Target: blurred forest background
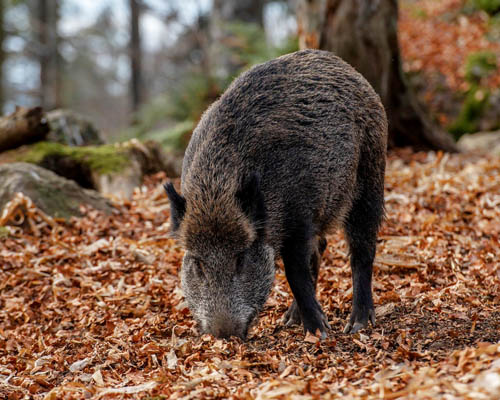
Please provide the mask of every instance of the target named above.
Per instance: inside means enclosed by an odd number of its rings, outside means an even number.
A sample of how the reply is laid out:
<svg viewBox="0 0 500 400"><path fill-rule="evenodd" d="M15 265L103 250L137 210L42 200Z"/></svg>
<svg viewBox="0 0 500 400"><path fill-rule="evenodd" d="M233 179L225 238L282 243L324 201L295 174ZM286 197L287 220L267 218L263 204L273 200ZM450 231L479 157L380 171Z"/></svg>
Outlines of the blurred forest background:
<svg viewBox="0 0 500 400"><path fill-rule="evenodd" d="M13 112L16 105L28 107L40 105L47 111L58 108L70 108L93 121L109 142L137 138L157 140L165 145L182 148L203 111L227 86L236 75L253 65L299 48L299 32L302 47L318 47L335 50L363 73L363 68L341 51L342 44L327 42L307 43L311 38L311 30L331 29L327 35L343 27L334 19L348 16L350 11L337 0L302 2L298 0L212 0L104 0L100 1L54 0L2 0L0 11L0 108L4 114ZM398 33L404 76L431 121L458 138L465 133L494 130L500 128L500 27L500 0L400 0L398 14ZM374 43L379 53L362 53L368 67L383 63L384 52ZM370 25L368 35L372 35L379 28ZM321 18L311 17L311 12L316 10ZM406 129L416 124L405 122ZM394 7L397 1L385 1Z"/></svg>

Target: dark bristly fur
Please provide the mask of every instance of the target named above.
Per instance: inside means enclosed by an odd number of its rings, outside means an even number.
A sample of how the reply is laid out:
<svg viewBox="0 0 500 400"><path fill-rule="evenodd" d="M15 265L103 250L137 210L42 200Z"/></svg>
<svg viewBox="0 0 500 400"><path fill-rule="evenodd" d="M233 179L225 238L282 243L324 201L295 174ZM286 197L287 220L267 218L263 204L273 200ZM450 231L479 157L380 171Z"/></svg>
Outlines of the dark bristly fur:
<svg viewBox="0 0 500 400"><path fill-rule="evenodd" d="M345 62L328 52L305 49L256 66L236 79L227 91L206 111L194 132L185 155L182 174L182 197L171 185L165 186L171 203L172 229L186 250L181 273L182 286L189 306L202 331L221 337L233 335L245 338L249 327L260 311L270 292L274 278L276 257L284 260L286 275L295 299L285 317L286 324L302 322L306 331L326 336L327 320L315 296L316 283L321 255L326 246L324 235L339 225L343 226L350 248L353 285L353 308L345 332L355 332L374 320L371 280L377 232L383 216L383 190L387 129L386 115L379 98L364 78Z"/></svg>

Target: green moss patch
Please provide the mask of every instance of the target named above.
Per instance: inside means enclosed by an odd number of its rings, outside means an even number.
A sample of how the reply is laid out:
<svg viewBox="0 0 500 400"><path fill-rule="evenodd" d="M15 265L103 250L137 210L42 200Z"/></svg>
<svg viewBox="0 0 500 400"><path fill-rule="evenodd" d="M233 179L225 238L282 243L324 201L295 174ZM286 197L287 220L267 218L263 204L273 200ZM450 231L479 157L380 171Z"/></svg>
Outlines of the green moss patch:
<svg viewBox="0 0 500 400"><path fill-rule="evenodd" d="M497 68L496 54L490 51L482 51L480 52L471 53L468 57L466 62L466 66L465 79L471 84L480 84L481 80L487 77L490 73L494 72Z"/></svg>
<svg viewBox="0 0 500 400"><path fill-rule="evenodd" d="M57 143L47 142L40 142L32 146L18 157L17 161L39 164L46 158L52 156L58 156L67 157L79 162L87 164L90 169L101 174L106 174L120 171L128 164L127 150L111 145L72 147Z"/></svg>
<svg viewBox="0 0 500 400"><path fill-rule="evenodd" d="M470 4L476 9L481 10L491 15L493 15L500 12L500 0L469 0L469 4Z"/></svg>
<svg viewBox="0 0 500 400"><path fill-rule="evenodd" d="M456 139L460 138L463 134L476 132L479 128L479 122L485 110L488 106L488 102L490 94L490 89L481 84L484 78L487 78L491 73L497 69L496 54L487 51L470 54L467 59L465 78L469 85L469 89L466 93L466 97L459 115L457 119L448 128L449 132L453 134Z"/></svg>

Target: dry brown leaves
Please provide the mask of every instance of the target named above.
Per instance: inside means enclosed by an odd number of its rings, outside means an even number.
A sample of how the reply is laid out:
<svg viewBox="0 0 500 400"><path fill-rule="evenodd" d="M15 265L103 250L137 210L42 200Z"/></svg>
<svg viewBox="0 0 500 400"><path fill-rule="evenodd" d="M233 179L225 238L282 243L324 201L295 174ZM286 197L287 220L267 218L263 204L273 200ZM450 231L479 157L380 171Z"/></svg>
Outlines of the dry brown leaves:
<svg viewBox="0 0 500 400"><path fill-rule="evenodd" d="M427 399L443 398L478 399L498 399L500 395L500 270L499 262L500 206L500 160L463 155L402 152L389 160L386 189L387 220L380 234L374 284L378 326L351 337L341 332L349 311L352 292L345 243L341 234L331 236L322 263L319 296L333 329L324 343L304 335L301 327L283 329L279 321L292 299L282 272L278 272L274 291L248 341L214 339L211 335L198 336L179 289L178 272L183 253L168 236L168 206L160 184L165 177L156 175L128 202L119 205L115 215L108 217L88 209L84 218L58 223L58 230L47 226L38 227L39 236L28 224L12 229L12 236L0 239L0 399L142 398L152 396L175 399L205 398L262 399L300 398Z"/></svg>
<svg viewBox="0 0 500 400"><path fill-rule="evenodd" d="M489 28L488 16L484 13L478 12L468 15L460 12L465 4L464 0L418 0L404 3L401 8L399 22L399 37L402 54L405 60L403 66L406 72L412 71L439 72L446 78L446 82L452 90L468 90L468 85L465 79L465 68L468 55L475 52L488 50L498 54L498 62L500 66L500 43L488 40L487 35ZM500 86L500 70L491 75L485 85L496 88Z"/></svg>

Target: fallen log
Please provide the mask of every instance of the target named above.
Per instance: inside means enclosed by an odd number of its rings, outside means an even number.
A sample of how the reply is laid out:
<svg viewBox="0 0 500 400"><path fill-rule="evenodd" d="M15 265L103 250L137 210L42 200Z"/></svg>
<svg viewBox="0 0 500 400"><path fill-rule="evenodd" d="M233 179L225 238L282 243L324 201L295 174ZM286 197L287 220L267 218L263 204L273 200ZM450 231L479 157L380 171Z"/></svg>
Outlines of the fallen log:
<svg viewBox="0 0 500 400"><path fill-rule="evenodd" d="M0 118L0 152L18 147L25 144L28 144L43 140L49 131L49 127L41 107L28 108L20 107L16 107L16 110L11 114Z"/></svg>

